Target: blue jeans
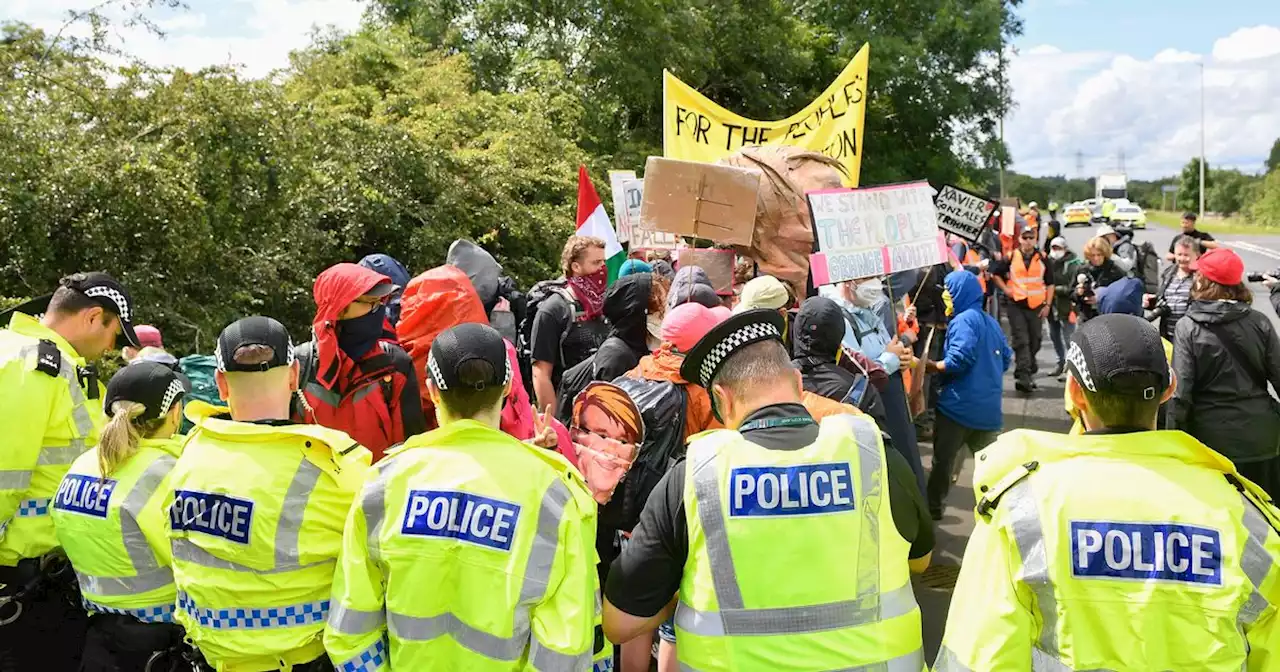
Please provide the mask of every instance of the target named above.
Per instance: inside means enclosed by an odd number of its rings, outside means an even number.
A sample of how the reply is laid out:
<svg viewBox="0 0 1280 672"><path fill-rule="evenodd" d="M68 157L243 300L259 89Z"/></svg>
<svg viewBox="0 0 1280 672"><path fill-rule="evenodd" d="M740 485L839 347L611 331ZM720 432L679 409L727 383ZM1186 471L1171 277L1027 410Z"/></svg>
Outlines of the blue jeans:
<svg viewBox="0 0 1280 672"><path fill-rule="evenodd" d="M1076 325L1067 320L1050 319L1049 324L1050 337L1057 357L1057 363L1061 365L1065 364L1066 351L1073 335Z"/></svg>

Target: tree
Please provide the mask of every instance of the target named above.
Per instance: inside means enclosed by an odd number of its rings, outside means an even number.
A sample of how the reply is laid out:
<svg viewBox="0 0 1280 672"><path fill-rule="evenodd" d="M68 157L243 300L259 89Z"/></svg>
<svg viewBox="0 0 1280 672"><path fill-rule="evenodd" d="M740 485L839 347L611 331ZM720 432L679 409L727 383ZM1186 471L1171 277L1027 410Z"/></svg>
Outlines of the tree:
<svg viewBox="0 0 1280 672"><path fill-rule="evenodd" d="M1280 167L1280 138L1278 138L1273 144L1268 157L1265 162L1266 172L1271 172Z"/></svg>
<svg viewBox="0 0 1280 672"><path fill-rule="evenodd" d="M1196 157L1191 159L1181 172L1178 194L1178 208L1187 211L1198 212L1200 205L1200 159ZM1213 183L1211 171L1206 162L1205 174L1206 199Z"/></svg>

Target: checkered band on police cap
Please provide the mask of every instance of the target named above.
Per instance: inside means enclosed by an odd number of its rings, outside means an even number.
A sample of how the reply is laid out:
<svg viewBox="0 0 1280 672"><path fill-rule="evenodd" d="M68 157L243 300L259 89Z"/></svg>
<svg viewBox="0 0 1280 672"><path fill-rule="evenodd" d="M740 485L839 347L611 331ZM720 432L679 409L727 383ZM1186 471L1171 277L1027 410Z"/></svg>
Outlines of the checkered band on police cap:
<svg viewBox="0 0 1280 672"><path fill-rule="evenodd" d="M456 326L441 333L432 343L427 363L427 369L435 386L441 390L454 390L465 387L481 390L494 386L505 386L511 381L512 373L505 342L499 333L487 324L468 323ZM463 380L460 374L461 367L468 362L477 359L488 363L493 373L487 380Z"/></svg>
<svg viewBox="0 0 1280 672"><path fill-rule="evenodd" d="M767 309L755 309L736 314L713 328L691 349L681 367L681 377L708 389L725 361L740 348L765 340L782 341L785 324L777 310Z"/></svg>
<svg viewBox="0 0 1280 672"><path fill-rule="evenodd" d="M136 361L117 372L109 381L104 399L104 410L109 417L114 415L113 405L118 401L129 401L143 405L145 410L138 418L145 420L160 418L170 411L175 401L186 391L182 381L173 369L161 363L148 361Z"/></svg>
<svg viewBox="0 0 1280 672"><path fill-rule="evenodd" d="M1159 333L1152 324L1136 316L1120 314L1107 314L1090 319L1077 329L1066 356L1068 369L1080 385L1089 391L1128 395L1137 395L1149 400L1159 398L1169 386L1172 376Z"/></svg>

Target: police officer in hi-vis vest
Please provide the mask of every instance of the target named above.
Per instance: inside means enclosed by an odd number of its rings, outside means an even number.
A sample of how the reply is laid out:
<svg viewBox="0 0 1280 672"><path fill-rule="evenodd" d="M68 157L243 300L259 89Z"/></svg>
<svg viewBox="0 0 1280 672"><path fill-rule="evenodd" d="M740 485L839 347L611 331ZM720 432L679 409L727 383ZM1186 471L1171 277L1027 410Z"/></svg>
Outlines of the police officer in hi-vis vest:
<svg viewBox="0 0 1280 672"><path fill-rule="evenodd" d="M0 333L0 503L0 669L41 670L74 669L81 651L86 622L74 575L62 555L54 552L57 542L50 513L51 502L66 472L77 457L95 444L104 421L102 405L103 388L91 363L121 342L139 348L132 321L136 307L123 286L106 273L77 273L62 279L54 293L11 310Z"/></svg>
<svg viewBox="0 0 1280 672"><path fill-rule="evenodd" d="M371 471L347 523L325 641L334 664L343 671L547 670L567 671L609 671L612 652L597 626L599 598L595 565L596 504L581 476L562 456L515 439L499 429L502 406L513 377L502 336L488 325L463 324L445 331L432 342L427 365L429 393L439 416L439 429L413 437L391 450Z"/></svg>
<svg viewBox="0 0 1280 672"><path fill-rule="evenodd" d="M712 329L687 355L680 374L711 391L714 411L727 428L691 436L686 460L674 466L649 498L630 543L612 567L607 579L604 625L609 639L621 643L658 626L671 612L672 595L679 597L673 611L681 670L803 670L868 669L919 672L924 668L920 614L909 579L910 569L924 570L930 553L909 560L918 522L929 525L913 473L902 457L887 457L876 425L866 416L835 415L817 424L801 403L801 378L782 343L783 319L775 310L751 310L736 315Z"/></svg>
<svg viewBox="0 0 1280 672"><path fill-rule="evenodd" d="M169 477L174 499L169 516L174 578L177 590L175 618L212 668L221 672L306 671L330 670L322 638L345 520L371 462L371 453L338 430L290 423L291 400L298 387L298 366L288 333L276 319L258 316L235 321L219 335L215 352L218 390L230 409L192 401L185 413L196 425Z"/></svg>
<svg viewBox="0 0 1280 672"><path fill-rule="evenodd" d="M1074 335L1068 354L1068 391L1088 430L1078 437L1019 429L1006 434L980 454L974 480L978 521L967 547L935 670L1158 670L1259 671L1280 669L1280 575L1278 571L1280 514L1262 490L1239 475L1230 461L1181 431L1154 431L1159 405L1171 396L1175 384L1156 327L1136 316L1106 315L1087 321Z"/></svg>

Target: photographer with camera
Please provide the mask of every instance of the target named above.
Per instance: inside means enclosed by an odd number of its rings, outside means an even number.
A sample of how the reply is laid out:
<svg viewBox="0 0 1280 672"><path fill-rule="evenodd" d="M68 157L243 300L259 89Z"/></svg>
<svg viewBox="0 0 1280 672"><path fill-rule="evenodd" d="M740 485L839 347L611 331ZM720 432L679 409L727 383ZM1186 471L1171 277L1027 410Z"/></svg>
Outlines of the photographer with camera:
<svg viewBox="0 0 1280 672"><path fill-rule="evenodd" d="M1192 266L1200 256L1200 241L1190 236L1180 236L1174 241L1175 263L1170 265L1162 272L1157 293L1144 295L1144 304L1147 309L1144 316L1148 321L1159 320L1159 330L1162 338L1172 341L1177 323L1186 313L1190 302L1190 294L1195 275Z"/></svg>
<svg viewBox="0 0 1280 672"><path fill-rule="evenodd" d="M1127 273L1115 260L1110 242L1105 237L1094 237L1084 245L1083 252L1088 264L1077 276L1074 300L1077 314L1083 321L1097 315L1095 290L1127 277Z"/></svg>

